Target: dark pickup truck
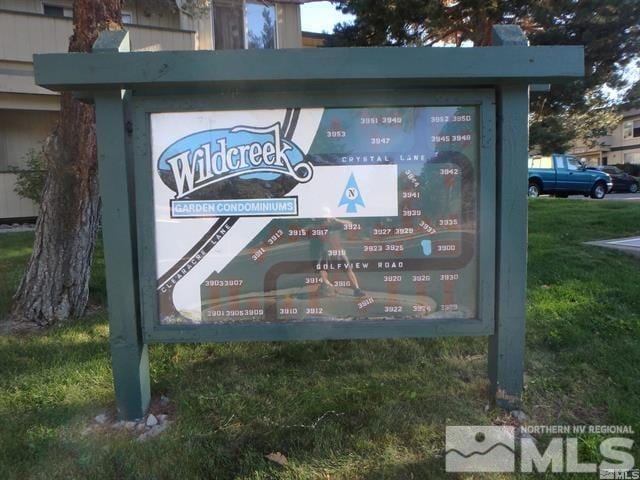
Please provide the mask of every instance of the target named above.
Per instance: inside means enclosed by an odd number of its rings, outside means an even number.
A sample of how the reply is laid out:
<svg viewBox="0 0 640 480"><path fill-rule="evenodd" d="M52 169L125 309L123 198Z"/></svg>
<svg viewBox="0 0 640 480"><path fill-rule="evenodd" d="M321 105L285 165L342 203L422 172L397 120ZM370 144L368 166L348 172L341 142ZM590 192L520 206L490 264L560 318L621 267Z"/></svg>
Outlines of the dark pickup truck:
<svg viewBox="0 0 640 480"><path fill-rule="evenodd" d="M529 170L528 197L537 197L541 194L552 194L558 197L566 197L571 194L580 194L601 200L613 187L612 178L606 173L596 170L589 169L574 156L561 154L554 154L545 156L537 155L529 158Z"/></svg>

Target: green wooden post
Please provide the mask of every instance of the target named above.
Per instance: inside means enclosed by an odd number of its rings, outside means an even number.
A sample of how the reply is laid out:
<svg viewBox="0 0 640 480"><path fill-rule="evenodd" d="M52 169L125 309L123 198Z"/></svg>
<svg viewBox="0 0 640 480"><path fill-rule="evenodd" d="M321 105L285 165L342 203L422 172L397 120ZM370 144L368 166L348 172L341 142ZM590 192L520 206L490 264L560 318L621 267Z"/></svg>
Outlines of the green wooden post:
<svg viewBox="0 0 640 480"><path fill-rule="evenodd" d="M489 372L492 396L498 406L511 410L519 407L522 401L524 358L526 283L527 228L528 110L529 98L527 84L504 84L497 86L497 184L496 281L496 306L495 331L489 340ZM527 40L519 26L501 25L493 28L493 45L527 45Z"/></svg>
<svg viewBox="0 0 640 480"><path fill-rule="evenodd" d="M102 210L103 238L109 306L110 338L115 392L119 418L134 419L142 417L148 408L150 396L149 366L147 346L142 342L137 281L137 270L135 250L135 228L133 204L128 172L123 92L118 89L95 93L99 175ZM105 52L129 52L129 39L127 31L103 32L94 44L95 55Z"/></svg>

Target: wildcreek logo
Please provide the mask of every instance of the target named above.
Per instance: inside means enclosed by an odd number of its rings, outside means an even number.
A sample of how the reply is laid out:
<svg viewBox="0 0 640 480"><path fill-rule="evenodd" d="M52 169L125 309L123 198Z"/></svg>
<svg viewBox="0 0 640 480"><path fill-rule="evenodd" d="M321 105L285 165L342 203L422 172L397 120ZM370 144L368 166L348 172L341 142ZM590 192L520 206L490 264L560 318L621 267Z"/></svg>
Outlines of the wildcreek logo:
<svg viewBox="0 0 640 480"><path fill-rule="evenodd" d="M301 184L311 180L313 176L313 165L305 161L303 152L292 142L282 137L281 126L278 122L268 127L237 126L227 129L206 130L184 137L169 146L159 157L157 167L163 182L176 194L174 199L180 199L206 187L230 178L253 179L268 181L274 180L283 175L290 177Z"/></svg>

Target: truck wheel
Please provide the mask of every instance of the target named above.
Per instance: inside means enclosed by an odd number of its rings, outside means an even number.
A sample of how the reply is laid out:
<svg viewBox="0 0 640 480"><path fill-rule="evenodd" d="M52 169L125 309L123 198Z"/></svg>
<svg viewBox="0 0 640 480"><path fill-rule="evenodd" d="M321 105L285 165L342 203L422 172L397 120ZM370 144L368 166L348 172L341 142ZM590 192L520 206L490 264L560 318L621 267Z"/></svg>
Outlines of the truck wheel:
<svg viewBox="0 0 640 480"><path fill-rule="evenodd" d="M629 192L632 193L637 193L638 191L638 184L636 183L632 183L629 188Z"/></svg>
<svg viewBox="0 0 640 480"><path fill-rule="evenodd" d="M591 194L591 198L598 199L602 199L605 197L607 190L606 184L602 182L597 182L593 188Z"/></svg>
<svg viewBox="0 0 640 480"><path fill-rule="evenodd" d="M528 196L532 198L536 198L540 196L541 190L539 184L535 182L531 182L529 183L528 192Z"/></svg>

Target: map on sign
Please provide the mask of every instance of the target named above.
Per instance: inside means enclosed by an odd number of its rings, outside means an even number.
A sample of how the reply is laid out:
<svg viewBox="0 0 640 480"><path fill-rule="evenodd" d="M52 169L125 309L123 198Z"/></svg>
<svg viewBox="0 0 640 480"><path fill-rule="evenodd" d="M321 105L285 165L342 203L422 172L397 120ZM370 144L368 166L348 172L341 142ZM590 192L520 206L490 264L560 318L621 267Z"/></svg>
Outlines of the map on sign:
<svg viewBox="0 0 640 480"><path fill-rule="evenodd" d="M474 106L415 107L294 109L154 113L150 115L154 202L157 284L160 324L243 323L459 318L477 318L477 262L478 110Z"/></svg>

